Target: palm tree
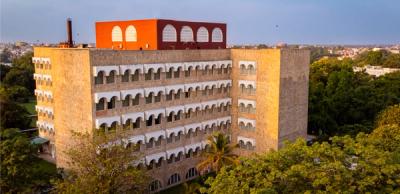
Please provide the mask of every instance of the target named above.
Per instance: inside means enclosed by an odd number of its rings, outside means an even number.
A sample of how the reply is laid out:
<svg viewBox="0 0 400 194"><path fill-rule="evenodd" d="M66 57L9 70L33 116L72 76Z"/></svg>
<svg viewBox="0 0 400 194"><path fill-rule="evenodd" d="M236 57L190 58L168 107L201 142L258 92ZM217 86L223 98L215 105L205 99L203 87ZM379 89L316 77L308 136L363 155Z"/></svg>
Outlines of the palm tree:
<svg viewBox="0 0 400 194"><path fill-rule="evenodd" d="M230 145L229 142L229 137L220 132L216 132L207 138L210 143L210 149L206 149L202 154L205 159L205 160L198 164L197 167L200 172L208 168L209 166L213 170L217 172L224 166L229 165L233 165L238 163L238 156L232 153L233 149L235 146Z"/></svg>

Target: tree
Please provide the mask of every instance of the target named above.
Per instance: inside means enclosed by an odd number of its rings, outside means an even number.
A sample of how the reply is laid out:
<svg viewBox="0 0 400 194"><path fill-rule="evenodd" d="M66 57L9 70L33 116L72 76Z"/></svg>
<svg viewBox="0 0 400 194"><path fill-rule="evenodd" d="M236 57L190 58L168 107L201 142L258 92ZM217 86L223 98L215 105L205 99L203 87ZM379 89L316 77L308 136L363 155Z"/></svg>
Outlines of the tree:
<svg viewBox="0 0 400 194"><path fill-rule="evenodd" d="M237 155L233 154L232 152L234 147L233 146L229 144L229 137L220 132L216 132L207 138L210 143L210 148L203 152L204 161L200 162L197 167L199 171L203 171L209 167L213 170L217 172L224 166L230 166L238 163Z"/></svg>
<svg viewBox="0 0 400 194"><path fill-rule="evenodd" d="M23 69L17 68L11 68L10 70L5 76L3 80L3 83L8 87L15 86L19 86L26 87L33 95L33 93L35 86L35 82L33 79L33 73L29 71Z"/></svg>
<svg viewBox="0 0 400 194"><path fill-rule="evenodd" d="M12 59L12 53L8 50L10 49L5 48L0 54L0 62L6 63L10 63Z"/></svg>
<svg viewBox="0 0 400 194"><path fill-rule="evenodd" d="M0 81L2 82L6 74L10 71L11 67L7 65L0 64Z"/></svg>
<svg viewBox="0 0 400 194"><path fill-rule="evenodd" d="M74 145L65 153L69 158L67 173L64 179L56 182L56 192L59 193L142 193L147 187L148 179L144 171L135 167L134 164L139 158L139 154L135 150L135 146L129 146L123 141L114 141L111 135L99 134L94 137L88 134L76 133ZM116 139L123 138L118 136Z"/></svg>
<svg viewBox="0 0 400 194"><path fill-rule="evenodd" d="M356 61L359 66L371 65L374 66L380 66L384 64L384 62L386 59L390 54L388 51L384 50L380 50L378 51L368 51L364 52L357 56Z"/></svg>
<svg viewBox="0 0 400 194"><path fill-rule="evenodd" d="M395 68L400 68L400 54L395 54L391 53L386 59L383 63L382 67Z"/></svg>
<svg viewBox="0 0 400 194"><path fill-rule="evenodd" d="M198 193L199 189L200 191L201 186L202 185L197 182L190 182L192 183L185 182L184 184L183 182L183 186L184 192L186 194L194 194Z"/></svg>
<svg viewBox="0 0 400 194"><path fill-rule="evenodd" d="M29 116L29 112L23 107L15 102L10 100L7 92L4 87L0 87L0 118L0 129L15 128L24 129L28 129L30 125L31 121L31 119Z"/></svg>
<svg viewBox="0 0 400 194"><path fill-rule="evenodd" d="M33 62L32 63L33 52L26 52L26 53L17 58L15 58L12 62L14 67L25 70L31 73L32 74L34 73L35 69Z"/></svg>
<svg viewBox="0 0 400 194"><path fill-rule="evenodd" d="M12 193L27 192L32 192L34 186L32 183L33 173L33 169L35 158L36 148L32 145L27 137L23 134L19 132L19 129L6 129L0 131L1 137L0 147L1 169L1 179L0 183L2 192Z"/></svg>
<svg viewBox="0 0 400 194"><path fill-rule="evenodd" d="M376 127L380 127L386 125L399 125L400 127L400 104L395 104L397 105L390 106L384 110L378 115L376 120L375 123Z"/></svg>
<svg viewBox="0 0 400 194"><path fill-rule="evenodd" d="M336 135L344 135L349 134L354 136L360 132L364 132L368 133L372 131L374 119L380 111L391 105L400 103L400 73L398 72L389 74L375 78L363 72L353 72L352 67L355 65L353 61L349 59L340 60L328 58L330 59L322 59L311 64L310 72L309 93L309 118L308 123L309 129L309 133L319 136L319 140L326 140L330 137Z"/></svg>
<svg viewBox="0 0 400 194"><path fill-rule="evenodd" d="M395 126L390 128L385 129L384 132L394 131L392 138L386 138L389 136L376 136L375 133L368 135L361 133L355 138L348 136L331 138L331 142L316 143L311 146L307 146L305 140L299 140L292 144L288 144L280 150L262 154L253 158L247 158L243 162L232 169L223 167L215 178L210 178L205 182L211 187L202 191L209 193L391 193L400 189L400 173L399 152L394 149L390 149L390 145L400 145L400 127Z"/></svg>
<svg viewBox="0 0 400 194"><path fill-rule="evenodd" d="M27 102L29 101L29 97L31 96L30 92L25 87L16 85L17 86L13 86L5 88L2 86L0 86L1 87L3 87L0 90L4 89L7 93L10 100L14 102L23 102L21 103Z"/></svg>

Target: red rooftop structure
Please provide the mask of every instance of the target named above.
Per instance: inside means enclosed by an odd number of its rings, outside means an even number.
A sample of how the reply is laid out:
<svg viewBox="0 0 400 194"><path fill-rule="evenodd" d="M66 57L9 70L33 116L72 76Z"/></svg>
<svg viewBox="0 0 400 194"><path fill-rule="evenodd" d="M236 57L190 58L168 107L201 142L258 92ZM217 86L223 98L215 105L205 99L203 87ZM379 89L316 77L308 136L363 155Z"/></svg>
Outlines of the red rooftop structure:
<svg viewBox="0 0 400 194"><path fill-rule="evenodd" d="M158 19L149 19L145 20L112 21L96 22L96 48L106 48L120 50L160 50L183 49L226 49L226 24L222 23L194 22Z"/></svg>

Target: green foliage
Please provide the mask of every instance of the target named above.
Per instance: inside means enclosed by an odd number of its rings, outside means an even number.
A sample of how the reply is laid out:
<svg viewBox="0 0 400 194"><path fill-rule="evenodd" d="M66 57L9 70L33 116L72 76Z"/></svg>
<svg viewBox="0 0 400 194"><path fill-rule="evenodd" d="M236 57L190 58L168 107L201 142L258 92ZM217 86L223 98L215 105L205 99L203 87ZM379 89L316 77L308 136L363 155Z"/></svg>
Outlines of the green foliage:
<svg viewBox="0 0 400 194"><path fill-rule="evenodd" d="M339 60L330 58L328 59L322 59L313 63L310 70L309 95L309 133L320 136L321 139L325 139L331 136L349 134L355 135L359 132L370 132L373 127L373 121L377 114L386 107L395 104L400 103L400 73L394 73L376 78L361 72L355 73L352 69L354 62L349 59Z"/></svg>
<svg viewBox="0 0 400 194"><path fill-rule="evenodd" d="M27 71L33 73L34 71L34 64L32 62L33 52L28 52L23 55L17 58L16 58L12 61L13 65L13 67L19 68Z"/></svg>
<svg viewBox="0 0 400 194"><path fill-rule="evenodd" d="M0 86L3 90L3 87L6 93L7 93L8 97L11 101L18 102L22 102L20 103L27 102L28 102L31 95L28 89L24 88L26 87L15 85L17 86L13 86L6 88L5 88L2 86Z"/></svg>
<svg viewBox="0 0 400 194"><path fill-rule="evenodd" d="M400 68L400 54L397 54L391 53L385 50L382 50L378 51L369 51L362 53L355 59L357 66L363 66L368 65L377 66L381 66L391 68Z"/></svg>
<svg viewBox="0 0 400 194"><path fill-rule="evenodd" d="M9 99L9 97L5 88L1 87L0 88L0 118L2 118L0 121L0 129L13 128L25 129L29 128L31 122L31 118L29 117L29 113L26 109L15 102Z"/></svg>
<svg viewBox="0 0 400 194"><path fill-rule="evenodd" d="M283 149L264 154L251 158L244 159L242 163L232 169L222 168L215 178L209 178L206 183L211 187L207 189L202 189L207 193L319 193L391 193L400 189L400 165L399 161L400 133L400 126L393 125L389 127L378 128L372 134L368 135L361 133L355 138L348 136L331 138L331 142L316 143L311 146L307 146L305 140L299 140L294 143L286 145Z"/></svg>
<svg viewBox="0 0 400 194"><path fill-rule="evenodd" d="M400 104L395 104L397 105L390 106L380 113L375 121L375 123L376 127L380 127L386 125L399 125L400 127Z"/></svg>
<svg viewBox="0 0 400 194"><path fill-rule="evenodd" d="M311 62L317 61L318 60L324 57L331 57L335 56L334 54L330 54L327 48L319 47L310 47L307 49L310 49L310 58Z"/></svg>
<svg viewBox="0 0 400 194"><path fill-rule="evenodd" d="M1 161L1 179L0 184L2 192L7 193L33 193L41 189L39 188L48 187L50 183L49 180L55 176L55 166L37 158L36 155L37 148L31 144L28 138L23 134L19 132L19 129L7 129L1 131L0 155ZM45 164L45 168L43 168Z"/></svg>
<svg viewBox="0 0 400 194"><path fill-rule="evenodd" d="M213 170L218 172L223 166L229 166L234 165L238 163L237 157L236 155L232 153L234 147L232 147L229 143L229 137L224 134L220 132L216 132L207 138L210 143L210 148L208 149L204 152L202 154L205 159L201 162L198 164L197 168L201 171L205 170L210 167Z"/></svg>
<svg viewBox="0 0 400 194"><path fill-rule="evenodd" d="M139 152L134 152L135 146L127 147L125 143L118 141L112 139L123 139L123 137L112 137L108 135L102 134L94 138L91 135L78 133L74 135L75 141L73 141L74 146L70 146L70 148L66 153L69 159L68 164L69 168L64 179L55 181L56 193L131 193L142 193L147 188L148 178L144 171L133 166L133 162L139 159L139 154L132 154Z"/></svg>
<svg viewBox="0 0 400 194"><path fill-rule="evenodd" d="M1 65L1 76L0 99L0 110L1 122L0 129L13 128L26 129L30 127L31 119L28 112L25 107L21 106L16 102L27 102L32 97L35 85L33 78L34 67L31 61L32 53L26 53L26 54L14 60L12 67Z"/></svg>
<svg viewBox="0 0 400 194"><path fill-rule="evenodd" d="M2 83L8 87L17 86L25 87L32 93L33 93L35 85L35 83L33 79L33 73L29 71L23 69L17 68L12 68L5 76Z"/></svg>
<svg viewBox="0 0 400 194"><path fill-rule="evenodd" d="M6 74L10 71L11 67L6 65L0 64L0 81L2 82Z"/></svg>
<svg viewBox="0 0 400 194"><path fill-rule="evenodd" d="M17 58L12 61L12 67L8 67L1 64L1 68L2 72L3 70L5 71L1 73L1 78L2 84L3 84L7 87L18 86L25 87L30 93L32 96L35 86L35 82L33 78L34 68L32 61L33 52L29 52Z"/></svg>

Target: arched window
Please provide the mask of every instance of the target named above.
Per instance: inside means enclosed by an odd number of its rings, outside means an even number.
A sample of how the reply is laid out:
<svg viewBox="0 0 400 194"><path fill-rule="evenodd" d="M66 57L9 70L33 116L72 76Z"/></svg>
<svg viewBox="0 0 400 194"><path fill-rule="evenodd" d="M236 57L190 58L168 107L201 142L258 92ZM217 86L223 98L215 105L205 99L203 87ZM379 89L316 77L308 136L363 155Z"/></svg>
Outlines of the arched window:
<svg viewBox="0 0 400 194"><path fill-rule="evenodd" d="M152 67L151 70L150 68L146 74L145 72L145 80L151 80L152 79L152 75L154 71L154 70Z"/></svg>
<svg viewBox="0 0 400 194"><path fill-rule="evenodd" d="M122 104L123 107L128 107L130 104L131 99L131 95L127 95L123 101Z"/></svg>
<svg viewBox="0 0 400 194"><path fill-rule="evenodd" d="M247 74L247 70L245 65L243 64L241 64L240 67L240 73L243 74Z"/></svg>
<svg viewBox="0 0 400 194"><path fill-rule="evenodd" d="M161 76L161 68L160 68L155 72L154 76L154 80L160 80Z"/></svg>
<svg viewBox="0 0 400 194"><path fill-rule="evenodd" d="M176 30L172 25L168 24L163 28L162 35L162 41L165 42L176 42L177 40L177 34Z"/></svg>
<svg viewBox="0 0 400 194"><path fill-rule="evenodd" d="M149 96L146 97L146 104L149 104L153 102L154 93L153 92L149 92L151 93L147 95Z"/></svg>
<svg viewBox="0 0 400 194"><path fill-rule="evenodd" d="M162 114L159 114L158 117L155 118L155 124L161 124Z"/></svg>
<svg viewBox="0 0 400 194"><path fill-rule="evenodd" d="M180 76L180 71L182 71L182 69L180 66L179 69L178 67L174 73L174 78L179 78Z"/></svg>
<svg viewBox="0 0 400 194"><path fill-rule="evenodd" d="M185 70L185 77L190 77L191 72L193 71L193 67L189 67L187 70L186 72Z"/></svg>
<svg viewBox="0 0 400 194"><path fill-rule="evenodd" d="M186 179L189 179L198 175L198 173L196 169L197 168L191 168L187 171L186 175Z"/></svg>
<svg viewBox="0 0 400 194"><path fill-rule="evenodd" d="M167 143L172 143L174 135L174 133L171 133L169 137L167 137ZM170 160L170 158L167 159Z"/></svg>
<svg viewBox="0 0 400 194"><path fill-rule="evenodd" d="M239 147L240 148L245 148L245 143L241 140L240 139L238 143Z"/></svg>
<svg viewBox="0 0 400 194"><path fill-rule="evenodd" d="M192 42L194 41L193 37L193 33L192 29L188 26L183 26L180 33L180 41L183 42Z"/></svg>
<svg viewBox="0 0 400 194"><path fill-rule="evenodd" d="M176 174L171 175L169 179L168 180L168 185L171 185L177 183L181 181L179 174L175 173Z"/></svg>
<svg viewBox="0 0 400 194"><path fill-rule="evenodd" d="M160 136L155 142L155 146L158 146L156 147L161 146L161 143L163 136Z"/></svg>
<svg viewBox="0 0 400 194"><path fill-rule="evenodd" d="M103 79L104 75L104 72L102 71L100 71L95 78L95 84L103 84L104 83Z"/></svg>
<svg viewBox="0 0 400 194"><path fill-rule="evenodd" d="M134 81L139 81L139 76L140 72L138 69L134 72L135 73L131 75L131 80Z"/></svg>
<svg viewBox="0 0 400 194"><path fill-rule="evenodd" d="M212 32L212 42L223 42L223 34L221 29L219 28L214 28Z"/></svg>
<svg viewBox="0 0 400 194"><path fill-rule="evenodd" d="M254 148L252 144L250 143L252 142L247 142L246 145L246 149L251 150L255 149Z"/></svg>
<svg viewBox="0 0 400 194"><path fill-rule="evenodd" d="M104 132L105 132L107 128L107 124L104 123L100 125L99 130L99 131Z"/></svg>
<svg viewBox="0 0 400 194"><path fill-rule="evenodd" d="M167 79L171 79L172 78L173 70L174 72L174 67L170 67L167 71L166 73L166 77Z"/></svg>
<svg viewBox="0 0 400 194"><path fill-rule="evenodd" d="M114 26L112 30L112 42L122 42L122 31L120 27L118 26Z"/></svg>
<svg viewBox="0 0 400 194"><path fill-rule="evenodd" d="M151 182L149 186L149 190L152 192L158 191L158 190L162 188L161 182L159 180L155 180Z"/></svg>
<svg viewBox="0 0 400 194"><path fill-rule="evenodd" d="M174 139L175 142L180 141L180 136L183 135L183 132L182 131L178 132L178 133L175 137L175 141Z"/></svg>
<svg viewBox="0 0 400 194"><path fill-rule="evenodd" d="M168 157L167 159L167 163L170 164L172 163L174 158L175 158L175 154L171 154L169 159ZM173 134L170 135L172 136ZM172 143L172 140L171 141ZM171 138L172 138L172 137L171 137Z"/></svg>
<svg viewBox="0 0 400 194"><path fill-rule="evenodd" d="M105 108L105 98L101 98L98 102L97 104L96 102L96 111L104 110Z"/></svg>
<svg viewBox="0 0 400 194"><path fill-rule="evenodd" d="M208 30L204 27L200 27L197 32L197 42L209 42L209 35Z"/></svg>
<svg viewBox="0 0 400 194"><path fill-rule="evenodd" d="M246 109L245 104L241 103L240 103L239 108L240 112L245 112L245 107Z"/></svg>
<svg viewBox="0 0 400 194"><path fill-rule="evenodd" d="M248 70L249 74L255 75L254 74L256 73L255 68L253 65L249 65L248 68Z"/></svg>
<svg viewBox="0 0 400 194"><path fill-rule="evenodd" d="M114 109L116 104L117 97L115 96L111 98L107 105L107 109Z"/></svg>
<svg viewBox="0 0 400 194"><path fill-rule="evenodd" d="M135 96L136 97L132 99L132 105L139 105L140 99L140 94L138 94Z"/></svg>
<svg viewBox="0 0 400 194"><path fill-rule="evenodd" d="M180 98L182 91L183 90L179 89L178 90L174 96L174 99L180 99Z"/></svg>
<svg viewBox="0 0 400 194"><path fill-rule="evenodd" d="M154 117L155 116L151 115L146 122L146 126L152 126L154 118Z"/></svg>
<svg viewBox="0 0 400 194"><path fill-rule="evenodd" d="M242 94L245 93L246 89L246 86L244 84L240 84L240 90Z"/></svg>
<svg viewBox="0 0 400 194"><path fill-rule="evenodd" d="M146 142L146 148L152 148L153 146L154 140L155 142L154 138L151 138L147 144Z"/></svg>
<svg viewBox="0 0 400 194"><path fill-rule="evenodd" d="M239 128L242 129L246 129L245 123L244 122L240 122L239 124Z"/></svg>
<svg viewBox="0 0 400 194"><path fill-rule="evenodd" d="M172 112L174 111L170 112L167 118L167 122L172 122L173 120L174 112Z"/></svg>
<svg viewBox="0 0 400 194"><path fill-rule="evenodd" d="M137 118L135 122L133 123L133 127L134 129L139 128L140 128L141 118L139 118L141 117Z"/></svg>
<svg viewBox="0 0 400 194"><path fill-rule="evenodd" d="M136 29L133 25L129 25L126 30L125 32L125 36L126 42L136 42L137 40L137 33Z"/></svg>
<svg viewBox="0 0 400 194"><path fill-rule="evenodd" d="M130 72L130 70L126 70L122 76L122 80L120 81L125 82L129 82Z"/></svg>
<svg viewBox="0 0 400 194"><path fill-rule="evenodd" d="M171 101L173 96L174 90L172 90L167 94L166 95L166 101Z"/></svg>
<svg viewBox="0 0 400 194"><path fill-rule="evenodd" d="M158 93L154 98L154 102L156 103L161 101L161 97L163 93L161 90L159 93L158 91Z"/></svg>
<svg viewBox="0 0 400 194"><path fill-rule="evenodd" d="M111 124L111 125L108 129L108 131L115 131L117 128L118 123L116 121Z"/></svg>
<svg viewBox="0 0 400 194"><path fill-rule="evenodd" d="M130 130L132 125L132 120L131 119L127 119L124 125L123 124L123 129L126 130Z"/></svg>
<svg viewBox="0 0 400 194"><path fill-rule="evenodd" d="M116 71L114 70L112 70L106 78L107 85L108 84L116 82L115 81L115 77Z"/></svg>

